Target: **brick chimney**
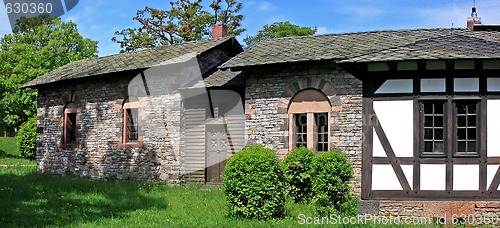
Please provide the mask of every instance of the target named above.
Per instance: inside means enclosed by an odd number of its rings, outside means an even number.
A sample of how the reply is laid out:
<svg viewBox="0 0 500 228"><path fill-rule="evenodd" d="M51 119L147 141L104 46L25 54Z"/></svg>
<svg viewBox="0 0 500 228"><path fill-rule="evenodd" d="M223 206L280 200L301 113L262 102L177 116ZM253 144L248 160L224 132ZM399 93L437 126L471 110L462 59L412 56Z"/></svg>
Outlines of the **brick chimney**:
<svg viewBox="0 0 500 228"><path fill-rule="evenodd" d="M226 37L228 34L227 27L224 25L212 25L212 39L218 39L216 38Z"/></svg>
<svg viewBox="0 0 500 228"><path fill-rule="evenodd" d="M467 28L471 30L475 29L474 28L474 25L480 25L481 23L481 18L479 17L477 17L477 11L475 5L472 9L471 17L468 17L467 20Z"/></svg>

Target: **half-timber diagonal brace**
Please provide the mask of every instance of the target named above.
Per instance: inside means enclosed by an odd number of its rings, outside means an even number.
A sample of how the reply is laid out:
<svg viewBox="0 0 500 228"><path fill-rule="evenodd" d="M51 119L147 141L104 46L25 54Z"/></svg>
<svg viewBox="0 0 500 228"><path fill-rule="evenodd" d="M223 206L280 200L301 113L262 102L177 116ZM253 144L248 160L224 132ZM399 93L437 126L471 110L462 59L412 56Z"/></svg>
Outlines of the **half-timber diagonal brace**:
<svg viewBox="0 0 500 228"><path fill-rule="evenodd" d="M385 133L380 123L378 118L373 110L372 109L373 117L373 126L379 138L383 148L386 153L390 163L404 191L411 191L411 189L407 179L401 167L401 165L393 150Z"/></svg>

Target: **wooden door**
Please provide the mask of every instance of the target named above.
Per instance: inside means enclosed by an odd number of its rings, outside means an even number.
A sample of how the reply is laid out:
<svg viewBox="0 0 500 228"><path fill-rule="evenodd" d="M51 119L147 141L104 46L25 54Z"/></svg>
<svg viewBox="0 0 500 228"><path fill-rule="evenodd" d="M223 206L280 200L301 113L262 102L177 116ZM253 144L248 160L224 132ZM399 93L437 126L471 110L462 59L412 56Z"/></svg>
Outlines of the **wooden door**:
<svg viewBox="0 0 500 228"><path fill-rule="evenodd" d="M227 157L228 145L228 138L226 129L225 125L221 124L214 124L212 125L207 125L206 128L207 135L206 140L206 181L218 183L222 182L221 178L221 174L225 166Z"/></svg>

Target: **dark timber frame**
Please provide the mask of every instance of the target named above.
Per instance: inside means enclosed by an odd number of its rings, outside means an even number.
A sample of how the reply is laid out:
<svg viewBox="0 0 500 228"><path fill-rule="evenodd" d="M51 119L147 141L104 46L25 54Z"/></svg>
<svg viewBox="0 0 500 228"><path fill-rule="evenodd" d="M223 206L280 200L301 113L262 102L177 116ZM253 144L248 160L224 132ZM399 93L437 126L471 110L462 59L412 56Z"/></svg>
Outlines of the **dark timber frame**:
<svg viewBox="0 0 500 228"><path fill-rule="evenodd" d="M500 165L500 157L487 157L486 142L487 125L486 120L488 99L500 99L500 92L487 92L487 78L500 78L500 69L483 69L483 60L474 60L474 69L455 69L455 60L446 60L446 68L441 70L426 70L426 60L418 60L416 70L397 70L397 62L387 62L388 71L368 72L367 63L345 64L345 68L354 75L363 81L363 145L362 168L362 199L399 200L469 200L480 199L485 200L500 199L500 193L497 189L500 184L500 167L496 173L488 189L487 180L487 165ZM479 103L477 114L477 146L478 150L476 156L459 156L448 151L454 151L454 140L453 136L454 126L453 118L446 118L444 140L446 149L444 156L422 156L421 137L420 102L427 100L442 100L450 104L458 100L466 100L471 99ZM388 101L391 100L413 100L413 142L413 157L404 158L396 157L373 109L373 101ZM421 164L446 164L446 190L420 190L420 168ZM458 164L472 164L479 165L479 190L453 190L453 166ZM390 164L394 171L403 190L372 190L372 172L374 164ZM413 79L413 93L387 94L375 94L375 91L388 79ZM454 92L454 78L479 78L479 92ZM428 78L444 78L446 90L442 92L421 92L420 80ZM387 157L373 157L373 129L377 134ZM400 165L413 165L413 183L409 183L402 170ZM445 112L454 113L453 105L446 105Z"/></svg>

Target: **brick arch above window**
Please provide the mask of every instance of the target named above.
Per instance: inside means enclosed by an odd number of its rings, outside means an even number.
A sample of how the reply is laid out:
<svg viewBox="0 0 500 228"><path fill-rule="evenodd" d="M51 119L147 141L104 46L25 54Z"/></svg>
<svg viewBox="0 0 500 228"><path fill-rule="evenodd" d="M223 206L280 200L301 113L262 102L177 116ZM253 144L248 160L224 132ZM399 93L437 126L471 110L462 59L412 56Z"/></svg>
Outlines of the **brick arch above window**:
<svg viewBox="0 0 500 228"><path fill-rule="evenodd" d="M301 91L305 89L316 89L324 93L327 97L334 96L337 94L335 90L335 89L331 83L323 79L313 78L304 78L306 79L301 79L293 83L286 86L282 94L282 97L292 97L300 91Z"/></svg>
<svg viewBox="0 0 500 228"><path fill-rule="evenodd" d="M329 100L327 96L323 92L316 89L305 89L296 93L293 97L289 103L288 110L288 114L299 113L305 113L312 112L316 113L321 112L331 112L331 105Z"/></svg>

